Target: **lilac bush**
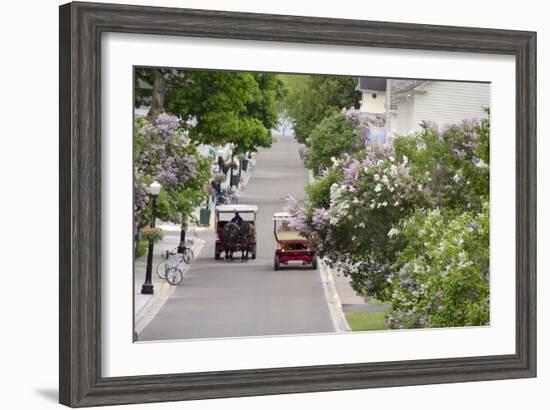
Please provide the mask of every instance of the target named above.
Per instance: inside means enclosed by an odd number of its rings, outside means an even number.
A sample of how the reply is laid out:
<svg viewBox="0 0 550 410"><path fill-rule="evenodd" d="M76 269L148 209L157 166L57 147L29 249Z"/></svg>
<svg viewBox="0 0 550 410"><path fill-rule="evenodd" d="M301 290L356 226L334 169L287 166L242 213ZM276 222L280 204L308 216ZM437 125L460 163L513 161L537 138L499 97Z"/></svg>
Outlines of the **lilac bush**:
<svg viewBox="0 0 550 410"><path fill-rule="evenodd" d="M181 127L180 119L172 115L161 113L153 123L142 117L136 118L134 141L134 199L135 233L138 237L145 226L150 224L151 212L146 187L154 180L158 181L162 186L161 192L158 198L158 217L163 220L178 223L183 223L192 217L194 209L201 203L207 194L206 187L210 177L211 169L209 160L198 152L196 145L190 142Z"/></svg>
<svg viewBox="0 0 550 410"><path fill-rule="evenodd" d="M390 143L367 145L363 151L346 154L332 160L332 164L307 188L308 198L303 207L290 200L288 206L296 218L296 228L311 239L319 254L331 266L336 267L351 279L352 286L358 293L390 302L393 308L389 322L392 327L456 326L469 323L484 324L488 319L484 295L488 293L488 283L479 278L488 277L488 268L481 261L479 253L471 257L482 264L474 276L480 280L471 283L478 298L464 309L453 318L448 314L443 318L441 311L449 312L467 298L473 290L464 291L451 302L446 286L430 288L431 298L441 303L436 306L434 302L424 303L417 299L417 287L426 287L425 281L434 279L427 276L413 275L408 270L427 258L431 248L417 248L417 257L408 251L412 237L424 243L443 241L461 229L468 231L470 225L459 224L469 218L479 226L488 226L489 172L489 123L487 119L474 119L440 127L425 121L420 124L420 131L413 135L394 137ZM414 216L419 221L422 215L440 215L440 223L450 230L434 236L417 224L409 223L408 236L403 235L404 223ZM358 128L364 123L357 111L345 114ZM475 242L479 249L488 251L488 236L481 236ZM462 243L452 249L459 255L469 255L461 253L466 245ZM431 275L444 274L439 264ZM429 312L413 310L413 305L421 309L429 305ZM449 252L441 256L454 260L449 247ZM459 269L457 275L468 276ZM433 306L440 316L434 316Z"/></svg>
<svg viewBox="0 0 550 410"><path fill-rule="evenodd" d="M392 308L387 318L388 326L394 328L472 326L489 324L489 208L488 203L484 203L481 212L465 212L452 217L445 216L440 209L427 210L417 210L410 218L400 222L399 229L395 229L394 241L404 243L405 247L398 253L390 277L392 292L390 300Z"/></svg>

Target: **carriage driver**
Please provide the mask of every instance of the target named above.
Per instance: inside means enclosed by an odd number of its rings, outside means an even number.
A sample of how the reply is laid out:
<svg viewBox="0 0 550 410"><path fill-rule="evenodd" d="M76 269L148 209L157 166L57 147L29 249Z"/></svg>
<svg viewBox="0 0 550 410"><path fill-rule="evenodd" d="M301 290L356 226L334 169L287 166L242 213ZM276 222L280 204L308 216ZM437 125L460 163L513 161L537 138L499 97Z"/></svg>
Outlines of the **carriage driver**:
<svg viewBox="0 0 550 410"><path fill-rule="evenodd" d="M236 212L234 217L232 218L231 222L235 223L236 224L240 227L241 227L243 223L243 220L240 216L238 212Z"/></svg>

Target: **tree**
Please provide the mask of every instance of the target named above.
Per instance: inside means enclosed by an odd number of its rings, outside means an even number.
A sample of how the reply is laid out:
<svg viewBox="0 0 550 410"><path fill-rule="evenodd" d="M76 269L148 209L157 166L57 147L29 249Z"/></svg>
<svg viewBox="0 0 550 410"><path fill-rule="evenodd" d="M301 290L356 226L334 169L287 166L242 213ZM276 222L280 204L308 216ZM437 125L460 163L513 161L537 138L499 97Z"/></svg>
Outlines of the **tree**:
<svg viewBox="0 0 550 410"><path fill-rule="evenodd" d="M320 170L327 169L331 164L333 158L339 158L343 153L354 152L358 151L361 147L362 140L356 136L352 124L339 112L334 112L322 120L312 131L309 140L309 146L310 150L306 164L317 176Z"/></svg>
<svg viewBox="0 0 550 410"><path fill-rule="evenodd" d="M163 186L158 198L157 216L162 220L180 224L183 226L193 217L194 209L202 203L206 193L206 188L211 172L210 160L200 154L195 144L189 141L181 129L180 121L177 117L163 113L157 116L154 122L142 117L136 119L134 141L134 202L135 234L139 237L139 232L150 223L151 209L145 189L153 180L157 180Z"/></svg>
<svg viewBox="0 0 550 410"><path fill-rule="evenodd" d="M159 114L164 113L164 107L166 88L166 80L171 74L173 70L161 69L136 68L134 74L134 104L136 108L143 106L149 106L147 117L154 122Z"/></svg>
<svg viewBox="0 0 550 410"><path fill-rule="evenodd" d="M159 112L165 111L176 116L182 120L181 125L189 133L189 137L194 141L207 144L217 145L233 142L242 151L255 151L258 147L271 147L272 140L270 130L277 122L277 100L283 96L283 84L275 74L237 72L153 69L136 69L135 77L138 88L136 91L135 106L151 104L148 117L154 120Z"/></svg>
<svg viewBox="0 0 550 410"><path fill-rule="evenodd" d="M344 108L359 107L360 94L357 90L357 77L341 77L314 75L285 75L281 77L288 90L285 100L285 107L292 120L295 137L300 143L306 143L313 129L321 122L323 118L335 111L339 111Z"/></svg>

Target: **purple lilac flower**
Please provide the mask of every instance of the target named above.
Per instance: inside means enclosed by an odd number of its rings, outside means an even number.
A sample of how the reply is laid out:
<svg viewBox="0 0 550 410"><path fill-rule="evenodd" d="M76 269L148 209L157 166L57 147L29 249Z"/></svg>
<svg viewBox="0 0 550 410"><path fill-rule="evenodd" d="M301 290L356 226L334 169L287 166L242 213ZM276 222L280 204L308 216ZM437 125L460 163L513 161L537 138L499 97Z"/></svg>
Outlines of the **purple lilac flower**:
<svg viewBox="0 0 550 410"><path fill-rule="evenodd" d="M461 150L453 149L453 151L458 159L463 159L465 157L466 153L464 150Z"/></svg>
<svg viewBox="0 0 550 410"><path fill-rule="evenodd" d="M175 116L164 113L161 113L156 119L155 123L159 132L164 136L168 136L173 135L179 130L180 126L180 120Z"/></svg>
<svg viewBox="0 0 550 410"><path fill-rule="evenodd" d="M326 214L326 210L320 208L316 208L313 212L312 217L312 222L316 229L321 229L326 226L327 222Z"/></svg>
<svg viewBox="0 0 550 410"><path fill-rule="evenodd" d="M347 185L351 185L353 183L357 176L358 171L360 166L360 162L356 160L352 160L352 161L344 170L344 176L343 183Z"/></svg>

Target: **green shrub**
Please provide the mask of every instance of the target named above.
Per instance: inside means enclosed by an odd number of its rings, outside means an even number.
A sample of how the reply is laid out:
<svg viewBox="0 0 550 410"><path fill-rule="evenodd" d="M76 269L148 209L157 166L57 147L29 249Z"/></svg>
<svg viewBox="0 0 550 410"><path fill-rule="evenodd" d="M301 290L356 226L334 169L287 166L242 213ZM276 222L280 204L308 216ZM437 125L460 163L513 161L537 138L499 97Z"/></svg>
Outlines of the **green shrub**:
<svg viewBox="0 0 550 410"><path fill-rule="evenodd" d="M306 166L312 170L315 175L330 167L334 158L338 158L344 153L353 152L359 149L360 144L355 135L354 128L341 112L334 112L326 117L314 128L309 137L308 144L310 150L306 162Z"/></svg>
<svg viewBox="0 0 550 410"><path fill-rule="evenodd" d="M456 215L446 215L438 209L434 210L417 210L412 217L400 223L399 229L395 229L393 240L403 242L405 246L397 255L393 268L394 273L391 277L392 293L391 297L392 309L388 318L389 325L394 328L429 327L447 327L485 325L489 323L489 205L485 202L481 212L467 212Z"/></svg>

